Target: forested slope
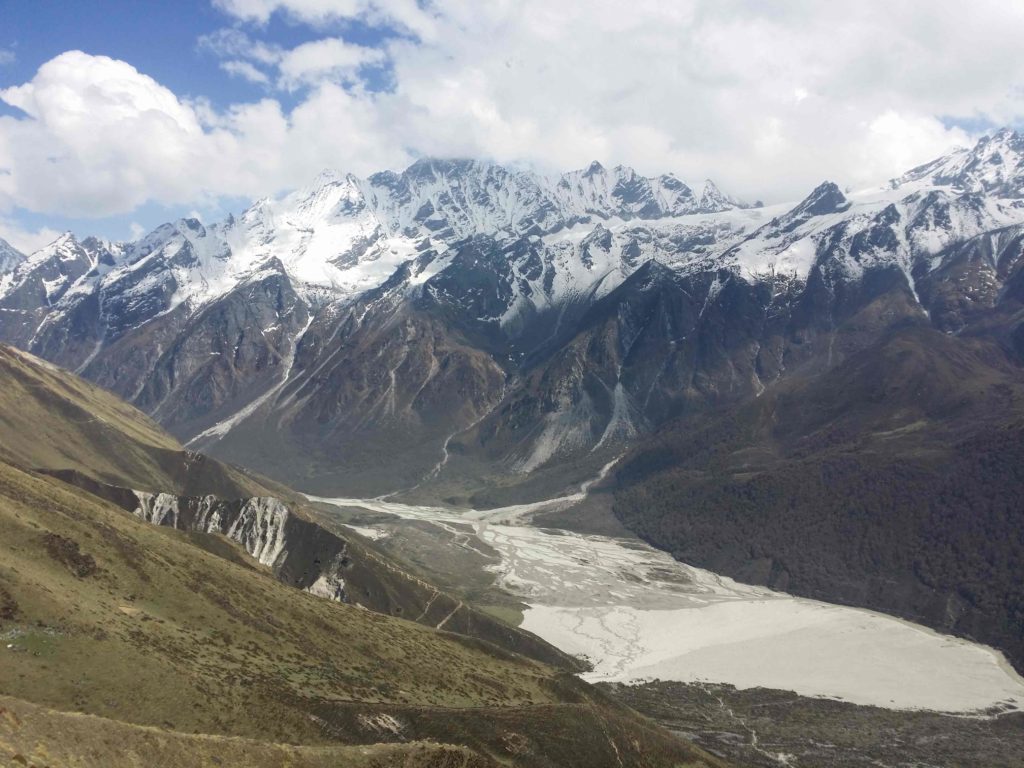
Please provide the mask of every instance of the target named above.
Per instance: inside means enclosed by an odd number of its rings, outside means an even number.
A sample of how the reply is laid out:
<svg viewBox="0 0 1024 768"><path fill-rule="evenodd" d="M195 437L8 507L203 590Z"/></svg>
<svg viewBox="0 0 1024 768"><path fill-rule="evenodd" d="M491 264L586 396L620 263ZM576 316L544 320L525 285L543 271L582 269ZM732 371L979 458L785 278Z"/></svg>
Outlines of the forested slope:
<svg viewBox="0 0 1024 768"><path fill-rule="evenodd" d="M686 562L797 594L880 609L1004 648L1018 668L1024 667L1024 377L1016 357L988 338L957 338L918 326L901 328L823 375L772 388L742 408L676 424L651 444L629 456L619 473L615 512L626 525Z"/></svg>

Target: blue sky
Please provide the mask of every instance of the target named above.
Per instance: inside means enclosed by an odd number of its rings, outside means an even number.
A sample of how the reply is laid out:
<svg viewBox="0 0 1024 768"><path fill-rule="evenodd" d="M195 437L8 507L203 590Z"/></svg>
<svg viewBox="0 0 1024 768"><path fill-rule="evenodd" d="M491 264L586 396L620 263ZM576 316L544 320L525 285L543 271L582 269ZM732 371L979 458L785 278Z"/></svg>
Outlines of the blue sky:
<svg viewBox="0 0 1024 768"><path fill-rule="evenodd" d="M15 59L0 70L0 87L29 81L41 64L63 52L76 49L126 61L182 96L204 96L222 107L238 101L259 99L262 88L229 75L218 67L216 56L202 50L197 41L203 36L238 22L206 0L175 0L171 2L139 0L0 0L0 47L14 53ZM351 42L374 47L397 32L386 27L373 27L354 21L341 21L314 29L277 12L260 31L260 37L288 49L323 37L325 33L336 32ZM0 110L11 110L0 102Z"/></svg>
<svg viewBox="0 0 1024 768"><path fill-rule="evenodd" d="M14 51L17 60L2 69L2 81L6 86L29 81L42 63L68 50L78 49L128 61L178 93L200 93L219 100L234 100L238 85L196 53L196 40L200 35L225 23L225 15L205 2L178 0L174 2L133 2L129 0L90 0L86 2L50 0L3 0L0 5L3 22L0 45Z"/></svg>
<svg viewBox="0 0 1024 768"><path fill-rule="evenodd" d="M806 0L632 0L479 0L178 0L173 2L0 0L0 237L31 250L62 229L123 239L194 211L209 221L240 210L251 200L302 186L325 167L365 175L387 168L400 169L422 155L478 157L551 172L587 166L594 159L651 174L673 172L693 182L711 178L729 194L772 202L798 200L825 178L854 189L883 181L1002 125L1020 125L1024 109L1024 4L976 0L967 14L956 0L832 4Z"/></svg>
<svg viewBox="0 0 1024 768"><path fill-rule="evenodd" d="M236 99L240 84L196 54L196 40L203 32L224 22L223 14L204 2L178 1L174 3L133 2L129 0L94 0L90 2L62 2L58 0L0 0L0 49L10 52L9 61L0 64L0 88L29 81L42 63L68 50L78 49L135 62L137 66L181 93L203 94L219 102ZM128 235L132 221L156 222L181 213L182 205L177 210L152 204L149 210L99 221L61 216L52 212L37 213L15 209L14 217L31 229L49 228L97 233L116 238ZM20 111L0 101L0 115L21 115ZM154 44L154 30L158 30L158 43Z"/></svg>
<svg viewBox="0 0 1024 768"><path fill-rule="evenodd" d="M218 57L200 43L202 36L236 25L238 21L206 0L176 0L170 3L141 0L0 0L0 49L12 55L0 58L0 89L30 81L40 65L66 51L76 50L126 61L184 98L207 98L219 109L241 101L256 101L266 95L266 88L229 74L218 66ZM116 239L129 239L138 228L151 229L168 220L200 212L206 220L216 220L244 208L252 200L243 196L224 196L214 202L192 202L169 205L150 201L126 214L96 218L64 216L58 211L32 211L15 207L12 217L29 230L68 230ZM259 38L289 49L333 33L360 45L375 46L402 33L387 27L365 25L357 20L342 20L314 28L276 12L259 30ZM286 108L293 108L302 98L301 92L279 94L278 98ZM371 85L375 90L388 87L387 73L376 73ZM0 115L24 116L20 110L0 101Z"/></svg>

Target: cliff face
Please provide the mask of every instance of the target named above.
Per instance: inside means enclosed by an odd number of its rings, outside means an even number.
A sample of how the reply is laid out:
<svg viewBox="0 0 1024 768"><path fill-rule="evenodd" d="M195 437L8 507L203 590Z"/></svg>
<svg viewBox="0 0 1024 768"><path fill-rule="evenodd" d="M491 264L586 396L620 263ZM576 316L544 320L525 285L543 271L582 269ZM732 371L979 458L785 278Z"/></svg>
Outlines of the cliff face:
<svg viewBox="0 0 1024 768"><path fill-rule="evenodd" d="M464 635L567 670L578 671L585 665L534 635L503 623L410 573L354 535L341 535L305 518L292 503L273 497L225 499L212 495L188 496L140 491L102 484L76 473L54 472L57 477L111 502L149 523L201 535L222 536L238 544L251 559L270 569L279 581L325 599L357 605L373 612L405 618L424 625ZM212 547L216 540L202 542Z"/></svg>
<svg viewBox="0 0 1024 768"><path fill-rule="evenodd" d="M192 497L136 491L138 505L132 513L148 522L181 530L222 535L240 544L249 555L262 565L269 567L283 582L325 598L348 603L343 572L350 564L347 555L348 545L344 540L293 514L284 502L271 496L227 501L211 495Z"/></svg>

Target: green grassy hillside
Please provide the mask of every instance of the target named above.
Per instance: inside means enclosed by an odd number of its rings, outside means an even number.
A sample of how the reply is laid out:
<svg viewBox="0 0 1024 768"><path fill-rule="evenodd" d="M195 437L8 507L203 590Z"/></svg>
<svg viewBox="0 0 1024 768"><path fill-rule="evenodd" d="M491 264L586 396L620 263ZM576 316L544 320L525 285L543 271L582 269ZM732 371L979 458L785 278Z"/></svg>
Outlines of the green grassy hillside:
<svg viewBox="0 0 1024 768"><path fill-rule="evenodd" d="M101 482L138 489L192 494L209 493L230 497L269 494L282 490L249 474L186 450L145 415L104 390L24 352L0 344L0 458L30 469L75 471Z"/></svg>
<svg viewBox="0 0 1024 768"><path fill-rule="evenodd" d="M150 525L116 504L127 487L180 488L194 482L189 467L201 466L200 482L220 477L249 493L247 475L178 449L175 443L131 409L67 374L0 347L0 406L3 427L0 477L0 698L0 764L61 766L180 765L369 765L678 766L719 766L718 762L608 698L565 671L511 649L543 655L541 642L463 606L445 626L473 637L388 615L392 611L415 616L429 603L463 605L359 542L350 542L348 578L372 608L336 602L293 588L225 537ZM307 542L316 553L316 531Z"/></svg>
<svg viewBox="0 0 1024 768"><path fill-rule="evenodd" d="M354 746L296 746L229 737L179 733L167 729L132 725L89 715L56 711L0 695L0 764L20 768L107 768L112 765L134 768L222 768L226 766L244 766L248 768L338 768L485 768L498 764L463 747L424 742Z"/></svg>

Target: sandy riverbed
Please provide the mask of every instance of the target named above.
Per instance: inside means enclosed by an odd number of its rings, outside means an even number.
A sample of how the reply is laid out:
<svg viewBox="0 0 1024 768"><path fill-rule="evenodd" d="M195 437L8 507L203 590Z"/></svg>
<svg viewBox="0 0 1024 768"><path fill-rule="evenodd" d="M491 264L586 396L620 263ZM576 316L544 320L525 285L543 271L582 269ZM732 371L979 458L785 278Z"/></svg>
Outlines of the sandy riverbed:
<svg viewBox="0 0 1024 768"><path fill-rule="evenodd" d="M650 679L728 683L743 688L761 686L891 708L973 713L999 704L1024 709L1024 680L1011 669L1002 654L988 647L944 635L883 614L804 599L745 584L682 564L641 542L491 522L527 519L530 505L517 506L513 515L414 506L380 500L316 499L340 505L362 507L408 519L471 524L479 538L501 554L501 562L495 569L502 584L529 605L522 626L569 653L585 655L595 667L586 679L627 682Z"/></svg>

